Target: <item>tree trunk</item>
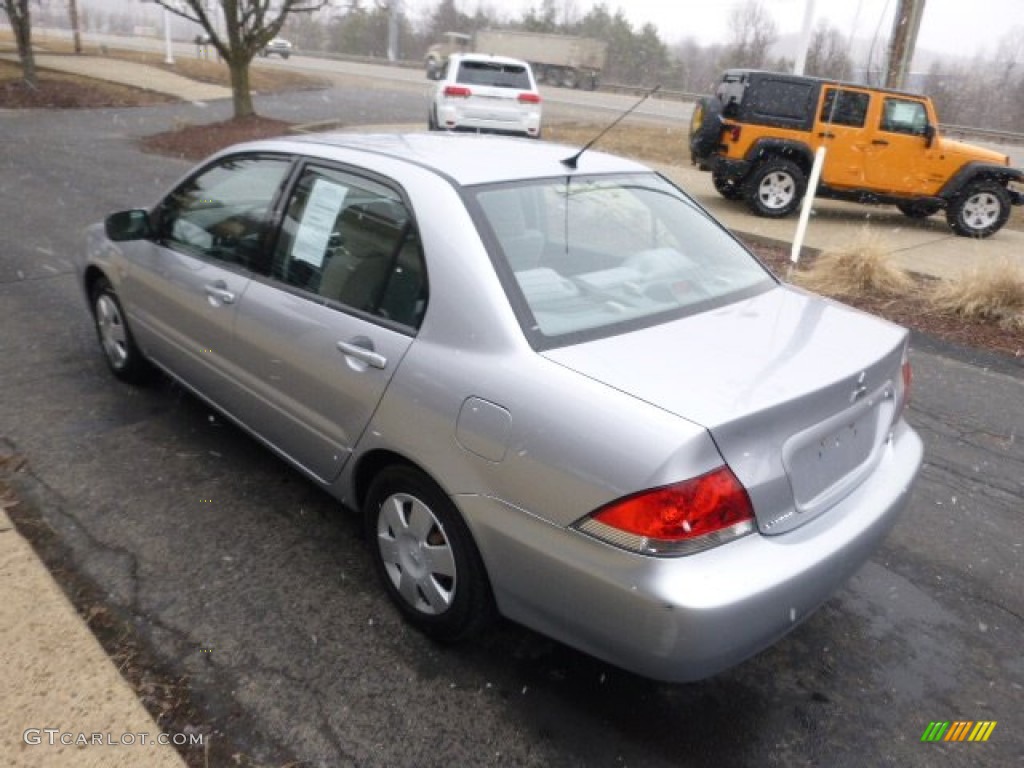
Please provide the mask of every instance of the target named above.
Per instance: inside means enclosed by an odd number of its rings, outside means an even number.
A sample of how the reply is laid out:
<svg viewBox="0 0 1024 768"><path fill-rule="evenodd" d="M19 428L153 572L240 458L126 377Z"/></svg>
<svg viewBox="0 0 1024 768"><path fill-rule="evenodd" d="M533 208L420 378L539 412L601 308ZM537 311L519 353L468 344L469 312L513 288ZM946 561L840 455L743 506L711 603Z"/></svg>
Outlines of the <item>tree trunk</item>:
<svg viewBox="0 0 1024 768"><path fill-rule="evenodd" d="M31 23L29 5L29 0L4 0L6 10L16 40L19 57L21 63L24 83L35 89L37 83L36 68L31 43Z"/></svg>
<svg viewBox="0 0 1024 768"><path fill-rule="evenodd" d="M229 68L235 119L255 115L249 82L249 67L252 59L246 58L242 59L233 57L227 61Z"/></svg>

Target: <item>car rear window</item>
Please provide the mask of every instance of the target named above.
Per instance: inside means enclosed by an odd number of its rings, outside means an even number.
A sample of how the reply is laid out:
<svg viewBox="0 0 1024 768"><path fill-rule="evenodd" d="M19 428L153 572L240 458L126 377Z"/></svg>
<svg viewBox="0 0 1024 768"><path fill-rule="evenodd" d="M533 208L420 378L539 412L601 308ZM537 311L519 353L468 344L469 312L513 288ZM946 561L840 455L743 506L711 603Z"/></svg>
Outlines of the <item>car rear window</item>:
<svg viewBox="0 0 1024 768"><path fill-rule="evenodd" d="M566 177L474 189L485 241L490 243L493 257L527 337L536 348L547 348L626 331L702 311L766 290L776 283L750 253L677 188L655 173L618 176Z"/></svg>
<svg viewBox="0 0 1024 768"><path fill-rule="evenodd" d="M493 62L463 61L460 65L456 79L458 83L468 85L480 85L523 90L528 90L532 88L529 76L525 67L521 65Z"/></svg>

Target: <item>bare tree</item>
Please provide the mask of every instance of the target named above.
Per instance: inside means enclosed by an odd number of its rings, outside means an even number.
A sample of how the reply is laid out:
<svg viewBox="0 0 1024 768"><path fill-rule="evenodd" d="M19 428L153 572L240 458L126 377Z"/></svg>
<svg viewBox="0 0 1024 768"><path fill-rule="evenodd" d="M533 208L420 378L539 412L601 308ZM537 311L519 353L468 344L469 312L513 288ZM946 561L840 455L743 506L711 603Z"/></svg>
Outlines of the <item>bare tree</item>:
<svg viewBox="0 0 1024 768"><path fill-rule="evenodd" d="M154 0L157 4L176 14L201 25L215 48L228 66L233 97L234 117L239 118L255 114L249 82L249 67L252 60L264 46L279 33L289 14L315 11L327 5L327 0ZM222 13L223 31L217 21L217 16L210 14L216 8Z"/></svg>
<svg viewBox="0 0 1024 768"><path fill-rule="evenodd" d="M808 49L805 71L810 75L826 78L839 79L848 79L852 68L852 61L848 52L848 43L839 29L830 25L825 21L821 21L814 31Z"/></svg>
<svg viewBox="0 0 1024 768"><path fill-rule="evenodd" d="M29 5L29 0L4 0L4 7L12 28L16 41L19 58L21 63L23 80L29 86L35 89L37 82L36 68L31 43L31 17Z"/></svg>
<svg viewBox="0 0 1024 768"><path fill-rule="evenodd" d="M773 18L759 0L747 0L743 4L735 6L729 15L729 43L726 50L727 64L735 67L756 68L764 67L768 61L769 51L778 39L777 26Z"/></svg>

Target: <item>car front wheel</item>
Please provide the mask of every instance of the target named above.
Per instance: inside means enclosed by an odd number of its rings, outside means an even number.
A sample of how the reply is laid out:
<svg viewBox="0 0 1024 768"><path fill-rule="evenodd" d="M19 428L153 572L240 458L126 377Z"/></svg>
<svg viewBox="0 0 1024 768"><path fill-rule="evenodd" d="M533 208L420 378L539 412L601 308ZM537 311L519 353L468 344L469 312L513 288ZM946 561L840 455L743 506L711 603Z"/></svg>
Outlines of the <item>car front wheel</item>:
<svg viewBox="0 0 1024 768"><path fill-rule="evenodd" d="M105 278L99 278L94 285L91 294L91 306L98 338L109 368L117 378L130 383L138 384L143 382L151 370L148 362L138 348L127 324L125 313L109 281Z"/></svg>
<svg viewBox="0 0 1024 768"><path fill-rule="evenodd" d="M806 178L801 168L791 161L780 159L774 159L763 163L756 167L744 184L744 193L749 207L756 215L773 218L778 218L786 216L793 212L800 203L806 188Z"/></svg>
<svg viewBox="0 0 1024 768"><path fill-rule="evenodd" d="M964 237L983 238L989 237L1003 227L1010 215L1011 204L1009 195L1005 187L996 181L983 180L968 184L947 208L947 222L956 234Z"/></svg>
<svg viewBox="0 0 1024 768"><path fill-rule="evenodd" d="M372 483L363 506L372 559L390 597L408 622L438 641L453 642L476 633L488 623L494 612L491 590L482 561L469 531L451 500L432 480L419 470L401 464L382 469Z"/></svg>

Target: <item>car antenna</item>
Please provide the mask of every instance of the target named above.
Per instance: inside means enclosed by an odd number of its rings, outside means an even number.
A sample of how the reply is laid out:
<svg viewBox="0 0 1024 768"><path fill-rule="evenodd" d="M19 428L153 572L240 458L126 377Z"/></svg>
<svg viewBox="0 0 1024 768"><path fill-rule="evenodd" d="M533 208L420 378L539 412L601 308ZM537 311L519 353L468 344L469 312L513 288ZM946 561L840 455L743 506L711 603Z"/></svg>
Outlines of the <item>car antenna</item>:
<svg viewBox="0 0 1024 768"><path fill-rule="evenodd" d="M626 117L639 107L642 103L659 90L661 86L657 84L642 96L638 101L606 127L601 132L585 145L575 154L562 160L561 163L571 170L575 170L579 159L585 152L613 128Z"/></svg>

